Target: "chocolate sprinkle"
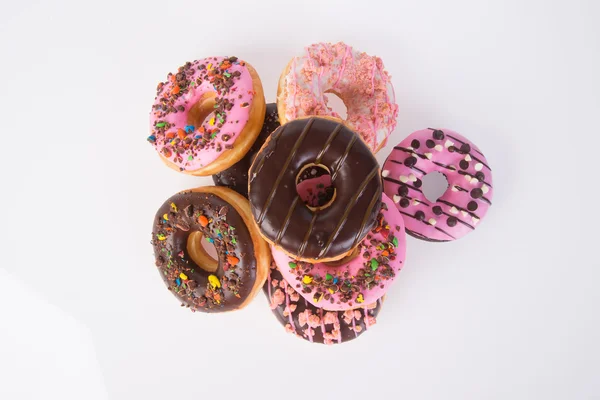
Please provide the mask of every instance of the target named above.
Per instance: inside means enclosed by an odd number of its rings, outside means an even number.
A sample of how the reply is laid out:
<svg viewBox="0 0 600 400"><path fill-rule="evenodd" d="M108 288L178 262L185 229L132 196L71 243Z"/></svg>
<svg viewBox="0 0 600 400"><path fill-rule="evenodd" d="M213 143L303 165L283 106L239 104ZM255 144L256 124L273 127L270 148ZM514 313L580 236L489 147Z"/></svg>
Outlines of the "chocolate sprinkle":
<svg viewBox="0 0 600 400"><path fill-rule="evenodd" d="M478 206L477 202L473 201L471 201L467 204L467 208L469 211L473 211L477 210Z"/></svg>
<svg viewBox="0 0 600 400"><path fill-rule="evenodd" d="M439 140L443 140L445 136L442 130L434 130L432 135L434 139Z"/></svg>

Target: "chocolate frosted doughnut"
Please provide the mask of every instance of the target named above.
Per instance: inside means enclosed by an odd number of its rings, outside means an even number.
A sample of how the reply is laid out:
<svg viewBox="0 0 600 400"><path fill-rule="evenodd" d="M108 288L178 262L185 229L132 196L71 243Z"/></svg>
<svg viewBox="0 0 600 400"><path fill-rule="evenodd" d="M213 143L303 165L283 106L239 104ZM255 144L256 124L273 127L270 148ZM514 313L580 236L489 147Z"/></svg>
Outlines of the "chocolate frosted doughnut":
<svg viewBox="0 0 600 400"><path fill-rule="evenodd" d="M248 171L256 154L272 132L280 126L277 110L277 106L274 102L266 105L266 113L262 129L253 145L245 156L235 164L229 168L212 176L214 183L218 186L225 186L230 188L247 198L248 196Z"/></svg>
<svg viewBox="0 0 600 400"><path fill-rule="evenodd" d="M272 134L256 157L250 169L249 198L254 219L265 239L296 259L309 262L318 260L324 262L340 259L358 245L375 224L381 201L382 189L378 163L369 149L355 133L339 122L323 118L311 117L292 121L280 127ZM303 169L310 165L322 165L330 171L335 193L331 202L325 206L311 209L302 202L296 190L296 179Z"/></svg>
<svg viewBox="0 0 600 400"><path fill-rule="evenodd" d="M217 187L204 187L179 193L168 199L158 210L154 221L152 239L157 266L167 287L183 304L193 310L212 313L234 310L244 307L255 295L266 279L270 258L269 249L252 223L248 203L243 197L227 188ZM218 254L218 261L209 256L199 242L204 239L213 243Z"/></svg>
<svg viewBox="0 0 600 400"><path fill-rule="evenodd" d="M344 311L326 311L309 303L285 281L278 269L272 264L268 279L264 286L263 291L269 300L271 309L278 320L285 328L287 332L293 333L297 336L314 343L334 344L346 342L355 339L376 323L376 318L381 308L382 299L378 299L375 303Z"/></svg>

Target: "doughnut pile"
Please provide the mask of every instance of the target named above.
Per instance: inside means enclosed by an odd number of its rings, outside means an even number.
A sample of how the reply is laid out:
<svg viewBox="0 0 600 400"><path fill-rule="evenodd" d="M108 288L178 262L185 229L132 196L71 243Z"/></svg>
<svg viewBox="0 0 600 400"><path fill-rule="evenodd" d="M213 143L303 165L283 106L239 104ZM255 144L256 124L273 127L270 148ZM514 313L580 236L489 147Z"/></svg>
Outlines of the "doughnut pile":
<svg viewBox="0 0 600 400"><path fill-rule="evenodd" d="M341 43L318 43L309 46L288 62L279 79L275 103L266 104L261 81L252 65L236 57L211 57L186 63L157 87L157 94L151 110L149 141L167 166L182 173L198 176L212 175L215 186L197 187L174 194L159 207L153 221L152 238L156 266L165 284L183 306L197 312L216 313L238 310L249 304L261 288L276 318L286 331L311 343L338 344L355 339L375 325L386 296L406 262L407 235L430 242L451 242L474 230L490 209L493 192L491 169L481 150L465 137L449 129L428 128L412 133L393 148L382 168L373 155L384 147L396 126L398 110L391 78L380 59ZM449 186L435 202L425 197L422 178L433 172L443 174ZM347 117L344 121L328 104L327 94L337 95L347 107Z"/></svg>

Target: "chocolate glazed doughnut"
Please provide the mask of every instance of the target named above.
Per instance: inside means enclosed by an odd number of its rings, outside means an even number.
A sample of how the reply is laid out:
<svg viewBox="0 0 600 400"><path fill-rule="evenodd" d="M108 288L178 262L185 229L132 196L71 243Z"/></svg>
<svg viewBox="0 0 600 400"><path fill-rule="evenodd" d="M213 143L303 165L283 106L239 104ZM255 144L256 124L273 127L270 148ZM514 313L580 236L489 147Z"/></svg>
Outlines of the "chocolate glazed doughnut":
<svg viewBox="0 0 600 400"><path fill-rule="evenodd" d="M152 240L157 266L168 289L186 306L193 310L211 313L228 311L243 308L254 296L262 286L267 276L270 260L269 249L253 224L247 200L238 194L227 188L217 187L204 187L179 193L168 199L159 209L154 220ZM200 242L203 238L213 243L218 254L218 261L211 258L203 248Z"/></svg>
<svg viewBox="0 0 600 400"><path fill-rule="evenodd" d="M229 168L212 176L214 183L218 186L225 186L230 188L247 198L248 196L248 171L256 154L273 131L280 126L277 110L277 106L274 102L266 105L266 113L263 126L256 140L246 155L238 162Z"/></svg>
<svg viewBox="0 0 600 400"><path fill-rule="evenodd" d="M333 261L341 258L354 249L374 226L381 202L382 188L378 163L369 149L355 133L339 122L323 118L312 117L292 121L280 127L272 134L256 157L250 169L249 198L254 219L265 239L296 259L309 262L319 262ZM295 188L297 177L307 165L323 165L331 174L331 180L335 190L333 200L322 207L309 208L300 199Z"/></svg>

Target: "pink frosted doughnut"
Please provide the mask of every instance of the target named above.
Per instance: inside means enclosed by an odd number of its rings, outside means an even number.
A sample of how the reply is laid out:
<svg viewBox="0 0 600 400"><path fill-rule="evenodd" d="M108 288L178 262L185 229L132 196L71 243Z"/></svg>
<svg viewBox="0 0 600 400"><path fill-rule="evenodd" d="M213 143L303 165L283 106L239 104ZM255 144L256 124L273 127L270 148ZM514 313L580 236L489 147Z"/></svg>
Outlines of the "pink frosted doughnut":
<svg viewBox="0 0 600 400"><path fill-rule="evenodd" d="M336 266L331 263L320 263L312 264L295 260L273 246L271 248L274 261L285 279L302 296L310 303L323 309L333 311L346 310L373 303L383 296L404 264L406 251L406 239L403 219L390 198L383 194L381 211L378 216L378 223L359 245L353 258Z"/></svg>
<svg viewBox="0 0 600 400"><path fill-rule="evenodd" d="M332 93L342 99L347 108L347 118L344 123L359 134L372 151L376 152L385 145L386 140L396 126L398 107L395 101L395 93L388 74L381 59L353 49L352 47L340 42L335 44L327 43L314 44L306 48L304 54L293 58L283 72L279 82L277 102L280 121L282 125L290 120L311 115L342 118L329 107L326 93Z"/></svg>
<svg viewBox="0 0 600 400"><path fill-rule="evenodd" d="M151 134L148 139L167 165L176 170L193 175L208 175L219 172L234 164L242 158L253 143L261 129L265 115L265 102L261 82L255 71L249 64L234 57L211 57L184 64L175 74L169 73L166 82L159 83L150 118Z"/></svg>
<svg viewBox="0 0 600 400"><path fill-rule="evenodd" d="M491 205L493 191L491 170L485 157L473 143L459 134L448 129L434 129L428 128L411 134L393 149L384 164L382 173L385 193L393 199L404 218L407 232L413 236L427 241L440 242L455 240L474 230L479 221L484 217ZM447 178L449 189L436 202L429 202L421 190L423 176L435 171L442 173Z"/></svg>

